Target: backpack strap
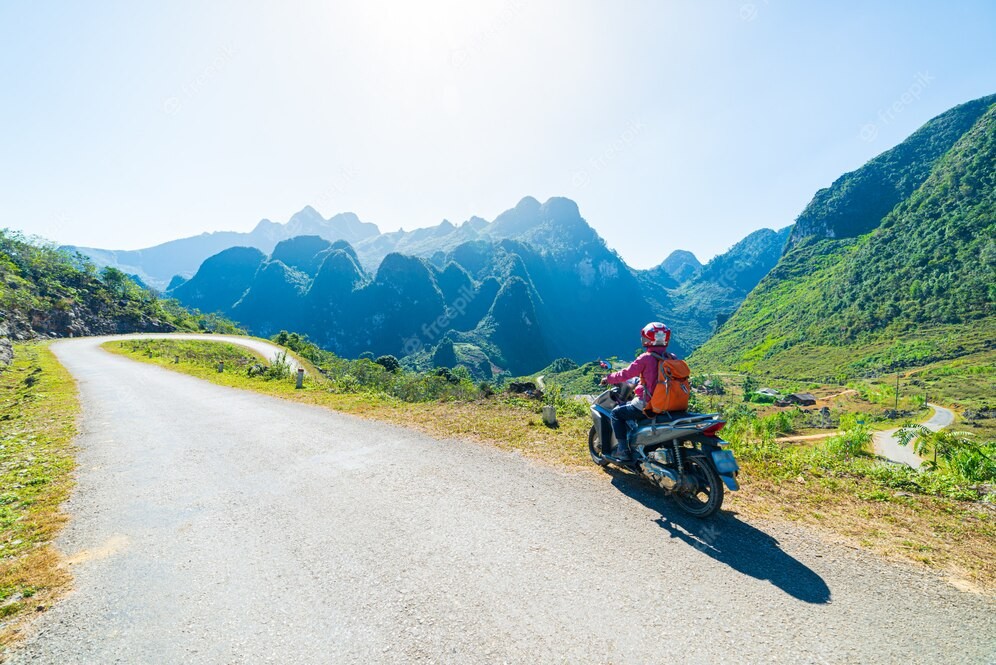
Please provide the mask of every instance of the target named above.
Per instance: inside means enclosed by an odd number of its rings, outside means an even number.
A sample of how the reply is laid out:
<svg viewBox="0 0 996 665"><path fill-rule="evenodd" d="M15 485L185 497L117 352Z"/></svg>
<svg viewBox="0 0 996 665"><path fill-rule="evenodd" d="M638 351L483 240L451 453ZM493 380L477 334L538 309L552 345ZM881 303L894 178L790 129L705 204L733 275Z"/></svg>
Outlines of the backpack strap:
<svg viewBox="0 0 996 665"><path fill-rule="evenodd" d="M670 372L664 372L665 365L664 362L671 359L668 354L661 354L654 352L649 353L657 359L658 381L660 381L666 378L672 378Z"/></svg>

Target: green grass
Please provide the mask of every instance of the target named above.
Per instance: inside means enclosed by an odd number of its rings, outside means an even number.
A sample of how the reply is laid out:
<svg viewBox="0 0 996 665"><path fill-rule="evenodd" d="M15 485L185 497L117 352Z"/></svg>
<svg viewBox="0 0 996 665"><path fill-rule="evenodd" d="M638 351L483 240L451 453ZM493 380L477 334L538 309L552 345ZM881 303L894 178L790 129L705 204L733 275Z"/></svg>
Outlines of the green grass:
<svg viewBox="0 0 996 665"><path fill-rule="evenodd" d="M58 566L59 557L51 543L66 518L58 509L72 487L74 462L72 441L76 434L77 396L74 381L45 346L38 344L15 344L15 360L8 369L0 371L0 645L9 644L26 615L48 605L69 580L68 572Z"/></svg>
<svg viewBox="0 0 996 665"><path fill-rule="evenodd" d="M178 361L199 374L217 373L219 364L224 362L224 368L228 373L237 375L247 373L249 368L256 365L268 365L267 360L261 355L245 347L225 342L212 341L157 339L134 339L105 344L105 348L121 349L130 355L143 354L162 363Z"/></svg>

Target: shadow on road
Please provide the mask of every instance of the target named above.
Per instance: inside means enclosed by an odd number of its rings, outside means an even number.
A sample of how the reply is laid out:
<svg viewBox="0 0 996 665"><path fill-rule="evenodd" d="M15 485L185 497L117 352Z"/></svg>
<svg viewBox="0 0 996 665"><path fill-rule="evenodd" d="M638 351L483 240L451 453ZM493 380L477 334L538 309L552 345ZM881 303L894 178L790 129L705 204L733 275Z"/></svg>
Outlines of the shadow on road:
<svg viewBox="0 0 996 665"><path fill-rule="evenodd" d="M612 484L624 494L662 515L656 522L673 537L680 539L701 552L743 574L759 579L768 581L791 596L808 603L825 604L831 600L830 589L822 578L804 564L782 550L775 538L741 521L731 513L723 512L705 520L694 518L682 512L671 499L664 497L639 476L607 467L606 471L612 476Z"/></svg>

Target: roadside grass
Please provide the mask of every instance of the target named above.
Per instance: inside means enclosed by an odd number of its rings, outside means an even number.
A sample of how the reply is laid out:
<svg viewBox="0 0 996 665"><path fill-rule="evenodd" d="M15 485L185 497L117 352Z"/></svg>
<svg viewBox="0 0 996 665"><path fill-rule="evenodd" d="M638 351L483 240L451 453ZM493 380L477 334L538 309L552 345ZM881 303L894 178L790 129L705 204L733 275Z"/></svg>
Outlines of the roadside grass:
<svg viewBox="0 0 996 665"><path fill-rule="evenodd" d="M67 570L59 565L60 556L51 543L66 519L59 506L67 497L73 484L74 454L73 444L78 406L75 382L45 345L32 343L15 345L14 364L0 372L0 648L17 637L21 625L32 613L46 609L71 579Z"/></svg>
<svg viewBox="0 0 996 665"><path fill-rule="evenodd" d="M206 375L212 372L217 374L219 363L224 363L229 375L245 374L252 365L269 365L268 360L256 352L243 346L221 341L209 341L157 338L124 340L103 344L104 348L113 350L120 349L132 356L144 354L148 359L153 359L160 364L168 364L178 360L184 364L185 372Z"/></svg>
<svg viewBox="0 0 996 665"><path fill-rule="evenodd" d="M847 420L848 434L807 446L776 444L779 415L762 418L744 409L732 419L728 432L742 466L742 491L727 495L726 509L748 516L796 521L816 527L827 536L893 559L908 561L944 571L961 587L996 591L996 511L992 504L952 497L974 497L973 490L936 476L884 466L866 452L870 431ZM266 380L235 369L246 351L214 342L175 342L159 340L155 343L109 342L103 348L132 358L196 376L221 385L250 390L413 428L443 439L460 438L494 446L573 469L596 472L587 454L587 433L590 426L586 405L556 395L560 427L552 429L541 424L541 402L500 394L488 397L407 402L380 392L345 389L336 376L308 375L302 390L295 390L292 379ZM224 373L217 373L218 354L231 353ZM175 354L181 356L179 364L173 364Z"/></svg>

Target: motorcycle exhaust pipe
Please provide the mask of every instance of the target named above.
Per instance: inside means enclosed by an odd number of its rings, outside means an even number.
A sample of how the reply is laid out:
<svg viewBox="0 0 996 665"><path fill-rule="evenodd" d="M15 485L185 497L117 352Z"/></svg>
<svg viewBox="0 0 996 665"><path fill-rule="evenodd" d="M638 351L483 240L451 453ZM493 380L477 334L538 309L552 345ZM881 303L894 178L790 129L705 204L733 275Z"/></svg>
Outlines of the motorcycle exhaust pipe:
<svg viewBox="0 0 996 665"><path fill-rule="evenodd" d="M663 489L671 491L680 483L680 478L676 472L653 462L645 461L642 465L641 469L644 475Z"/></svg>

